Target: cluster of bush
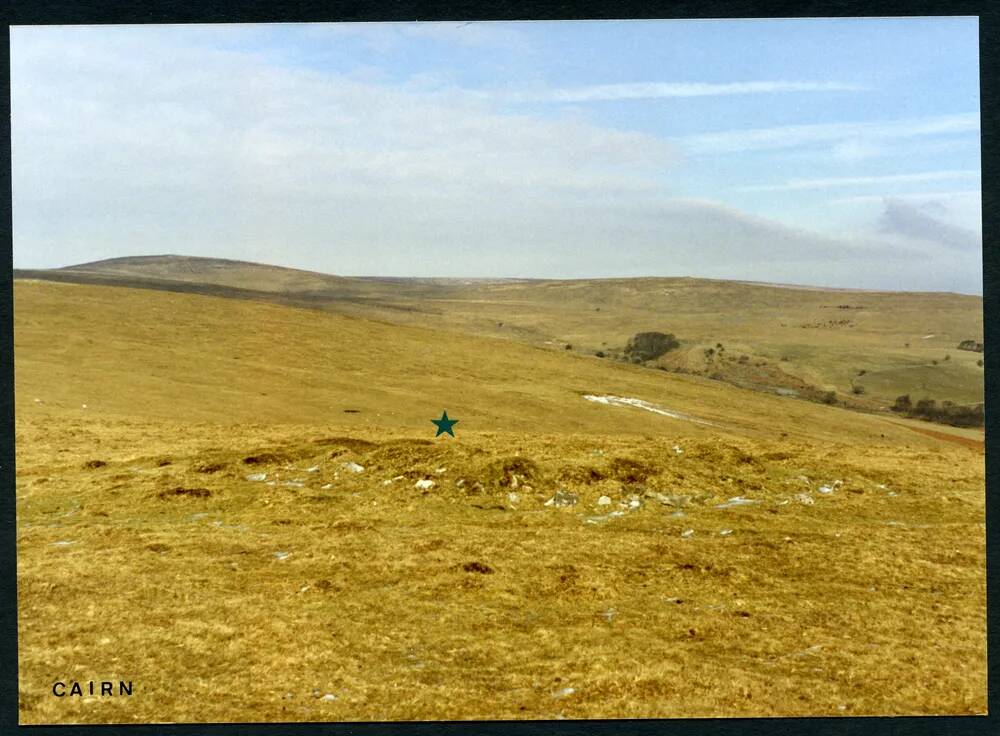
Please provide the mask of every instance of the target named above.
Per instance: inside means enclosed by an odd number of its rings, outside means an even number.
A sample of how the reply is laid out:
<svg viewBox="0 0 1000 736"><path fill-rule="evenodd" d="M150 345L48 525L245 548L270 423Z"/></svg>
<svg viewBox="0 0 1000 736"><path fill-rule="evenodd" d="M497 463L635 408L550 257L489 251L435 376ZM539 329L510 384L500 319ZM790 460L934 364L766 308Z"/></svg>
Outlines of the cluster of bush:
<svg viewBox="0 0 1000 736"><path fill-rule="evenodd" d="M927 398L918 400L914 405L909 395L902 395L897 398L892 408L896 412L937 422L961 427L984 426L984 407L983 403L968 405L958 405L953 402L945 400L939 403L932 399Z"/></svg>

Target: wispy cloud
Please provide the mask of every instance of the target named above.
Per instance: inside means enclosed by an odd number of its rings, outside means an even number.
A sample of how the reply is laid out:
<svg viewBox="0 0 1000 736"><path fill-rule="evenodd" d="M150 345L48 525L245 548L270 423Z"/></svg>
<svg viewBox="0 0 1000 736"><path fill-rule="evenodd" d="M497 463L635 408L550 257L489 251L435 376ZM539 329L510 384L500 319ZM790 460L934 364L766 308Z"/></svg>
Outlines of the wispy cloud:
<svg viewBox="0 0 1000 736"><path fill-rule="evenodd" d="M868 122L812 124L735 130L685 136L673 140L685 150L694 154L711 154L792 148L819 143L838 142L847 140L860 141L886 140L927 136L960 134L980 131L979 113L970 113L898 120L874 123Z"/></svg>
<svg viewBox="0 0 1000 736"><path fill-rule="evenodd" d="M970 178L979 178L981 173L977 170L946 170L910 174L860 177L840 177L809 179L793 179L780 184L739 187L737 191L753 192L824 189L828 188L908 183Z"/></svg>
<svg viewBox="0 0 1000 736"><path fill-rule="evenodd" d="M889 195L882 194L878 195L865 195L837 198L828 201L834 204L853 204L877 202L884 202L890 199L904 201L923 202L962 199L972 199L979 200L982 192L971 190L952 190L945 191L916 192L912 193Z"/></svg>
<svg viewBox="0 0 1000 736"><path fill-rule="evenodd" d="M677 98L783 93L790 92L856 91L864 89L857 85L838 82L807 82L778 80L774 81L753 81L725 83L679 82L654 82L611 84L521 92L482 93L491 97L498 96L511 102L544 102L567 103L640 99Z"/></svg>

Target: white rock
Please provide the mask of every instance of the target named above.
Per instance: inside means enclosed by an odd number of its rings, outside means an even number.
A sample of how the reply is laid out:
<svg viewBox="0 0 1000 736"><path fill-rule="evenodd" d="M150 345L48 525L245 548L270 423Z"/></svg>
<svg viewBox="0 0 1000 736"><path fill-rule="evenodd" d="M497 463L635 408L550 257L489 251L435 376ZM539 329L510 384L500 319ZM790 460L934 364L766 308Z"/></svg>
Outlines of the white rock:
<svg viewBox="0 0 1000 736"><path fill-rule="evenodd" d="M455 482L456 487L463 487L465 484L465 479L460 479Z"/></svg>
<svg viewBox="0 0 1000 736"><path fill-rule="evenodd" d="M319 471L319 466L313 466L311 467L306 469L304 472L310 473L314 473Z"/></svg>
<svg viewBox="0 0 1000 736"><path fill-rule="evenodd" d="M362 473L365 469L364 467L354 462L348 462L343 464L343 467L351 472L356 473Z"/></svg>
<svg viewBox="0 0 1000 736"><path fill-rule="evenodd" d="M824 494L832 494L834 489L830 486L825 485L818 488L818 492Z"/></svg>
<svg viewBox="0 0 1000 736"><path fill-rule="evenodd" d="M759 501L745 498L741 496L736 496L721 504L716 505L716 508L722 509L737 506L753 504L759 503Z"/></svg>
<svg viewBox="0 0 1000 736"><path fill-rule="evenodd" d="M282 481L281 485L288 487L304 487L304 482L297 480L290 480L288 481Z"/></svg>
<svg viewBox="0 0 1000 736"><path fill-rule="evenodd" d="M801 504L806 505L814 505L815 501L812 497L805 493L801 493L796 495L795 499Z"/></svg>
<svg viewBox="0 0 1000 736"><path fill-rule="evenodd" d="M331 488L332 488L332 483L328 483L320 487L322 488L320 489L327 490Z"/></svg>
<svg viewBox="0 0 1000 736"><path fill-rule="evenodd" d="M719 531L719 535L722 536L727 536L732 534L733 533L733 529L723 529Z"/></svg>
<svg viewBox="0 0 1000 736"><path fill-rule="evenodd" d="M514 492L509 492L507 496L509 503L514 504L518 503L520 500L520 495Z"/></svg>
<svg viewBox="0 0 1000 736"><path fill-rule="evenodd" d="M331 693L327 693L320 697L319 700L329 702L337 701L337 697Z"/></svg>
<svg viewBox="0 0 1000 736"><path fill-rule="evenodd" d="M440 467L435 470L435 473L440 475L441 474L445 473L448 469L445 467Z"/></svg>
<svg viewBox="0 0 1000 736"><path fill-rule="evenodd" d="M599 506L606 506L612 504L612 499L605 495L603 495L598 499L597 504Z"/></svg>
<svg viewBox="0 0 1000 736"><path fill-rule="evenodd" d="M432 480L428 479L418 480L415 484L415 488L419 489L424 490L432 488L436 483Z"/></svg>
<svg viewBox="0 0 1000 736"><path fill-rule="evenodd" d="M676 445L672 448L676 455L677 454L683 454L683 449Z"/></svg>
<svg viewBox="0 0 1000 736"><path fill-rule="evenodd" d="M254 473L246 475L246 480L255 482L262 481L266 480L267 474L265 473Z"/></svg>
<svg viewBox="0 0 1000 736"><path fill-rule="evenodd" d="M684 538L688 538L692 537L695 533L693 529L687 529L681 533L681 537Z"/></svg>
<svg viewBox="0 0 1000 736"><path fill-rule="evenodd" d="M288 558L291 554L290 552L282 551L278 551L273 553L274 557L279 560L284 560Z"/></svg>
<svg viewBox="0 0 1000 736"><path fill-rule="evenodd" d="M576 692L575 688L571 687L566 687L559 690L553 694L553 697L558 698L568 697Z"/></svg>
<svg viewBox="0 0 1000 736"><path fill-rule="evenodd" d="M641 502L638 498L634 498L629 501L628 506L631 509L636 509L641 506Z"/></svg>

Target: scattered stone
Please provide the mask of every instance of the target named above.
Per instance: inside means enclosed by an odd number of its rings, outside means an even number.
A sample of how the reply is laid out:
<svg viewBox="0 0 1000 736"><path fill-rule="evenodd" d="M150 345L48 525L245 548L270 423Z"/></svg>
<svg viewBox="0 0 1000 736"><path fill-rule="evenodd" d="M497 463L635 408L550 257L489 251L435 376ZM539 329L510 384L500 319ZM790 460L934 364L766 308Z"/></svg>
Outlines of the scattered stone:
<svg viewBox="0 0 1000 736"><path fill-rule="evenodd" d="M520 500L520 495L514 492L509 492L507 496L508 502L512 504L517 504Z"/></svg>
<svg viewBox="0 0 1000 736"><path fill-rule="evenodd" d="M612 504L612 499L605 495L603 495L598 499L597 504L599 506L606 506Z"/></svg>
<svg viewBox="0 0 1000 736"><path fill-rule="evenodd" d="M392 485L393 481L390 479L386 479L382 481L382 486L387 486Z"/></svg>
<svg viewBox="0 0 1000 736"><path fill-rule="evenodd" d="M552 498L545 502L544 506L567 507L576 505L579 499L577 495L565 490L558 490Z"/></svg>
<svg viewBox="0 0 1000 736"><path fill-rule="evenodd" d="M313 466L311 467L306 469L304 472L310 473L314 473L319 471L319 466Z"/></svg>
<svg viewBox="0 0 1000 736"><path fill-rule="evenodd" d="M625 515L625 511L614 511L604 515L586 517L584 521L589 524L597 524L611 519L620 517Z"/></svg>
<svg viewBox="0 0 1000 736"><path fill-rule="evenodd" d="M679 535L683 538L688 538L692 537L695 533L693 529L688 529L684 531Z"/></svg>
<svg viewBox="0 0 1000 736"><path fill-rule="evenodd" d="M337 697L331 693L327 693L318 699L321 701L330 702L336 701Z"/></svg>
<svg viewBox="0 0 1000 736"><path fill-rule="evenodd" d="M353 473L361 473L366 469L362 466L354 462L348 462L343 464L344 468Z"/></svg>
<svg viewBox="0 0 1000 736"><path fill-rule="evenodd" d="M267 474L265 473L254 473L246 475L246 480L254 482L258 482L266 480Z"/></svg>
<svg viewBox="0 0 1000 736"><path fill-rule="evenodd" d="M448 470L447 469L446 467L440 467L435 470L435 474L439 475L444 473Z"/></svg>
<svg viewBox="0 0 1000 736"><path fill-rule="evenodd" d="M328 483L321 486L321 489L326 490L332 488L332 483Z"/></svg>
<svg viewBox="0 0 1000 736"><path fill-rule="evenodd" d="M427 479L422 479L415 482L415 488L422 490L430 489L430 488L434 487L435 483L433 480Z"/></svg>
<svg viewBox="0 0 1000 736"><path fill-rule="evenodd" d="M292 553L285 551L278 551L273 553L273 556L278 560L284 560L288 558Z"/></svg>
<svg viewBox="0 0 1000 736"><path fill-rule="evenodd" d="M637 498L633 497L629 501L627 505L630 510L637 509L641 507L641 500Z"/></svg>
<svg viewBox="0 0 1000 736"><path fill-rule="evenodd" d="M456 487L463 487L465 484L465 479L460 479L455 482Z"/></svg>
<svg viewBox="0 0 1000 736"><path fill-rule="evenodd" d="M719 531L719 535L722 536L727 536L732 534L733 533L733 529L723 529Z"/></svg>
<svg viewBox="0 0 1000 736"><path fill-rule="evenodd" d="M609 623L611 623L617 614L617 610L615 608L611 607L601 613L602 617Z"/></svg>
<svg viewBox="0 0 1000 736"><path fill-rule="evenodd" d="M555 692L553 695L554 698L562 698L567 697L572 695L576 692L575 688L571 687L565 687Z"/></svg>
<svg viewBox="0 0 1000 736"><path fill-rule="evenodd" d="M94 459L96 460L90 460L84 463L83 467L86 469L96 469L108 466L106 461L100 460Z"/></svg>
<svg viewBox="0 0 1000 736"><path fill-rule="evenodd" d="M290 480L288 481L282 481L281 485L288 487L304 487L304 482L297 480Z"/></svg>
<svg viewBox="0 0 1000 736"><path fill-rule="evenodd" d="M61 540L51 543L51 546L67 546L72 545L76 543L76 541L68 540Z"/></svg>
<svg viewBox="0 0 1000 736"><path fill-rule="evenodd" d="M682 511L678 510L669 515L673 518L682 518L686 516L686 514Z"/></svg>
<svg viewBox="0 0 1000 736"><path fill-rule="evenodd" d="M814 505L815 501L809 494L805 493L801 493L796 495L795 500L804 505Z"/></svg>
<svg viewBox="0 0 1000 736"><path fill-rule="evenodd" d="M818 492L824 494L832 494L834 490L831 486L824 485L819 487Z"/></svg>
<svg viewBox="0 0 1000 736"><path fill-rule="evenodd" d="M672 448L675 454L683 454L684 450L678 446L676 445Z"/></svg>
<svg viewBox="0 0 1000 736"><path fill-rule="evenodd" d="M741 496L736 496L721 504L716 505L716 508L721 509L737 506L753 504L759 503L759 501L745 498Z"/></svg>

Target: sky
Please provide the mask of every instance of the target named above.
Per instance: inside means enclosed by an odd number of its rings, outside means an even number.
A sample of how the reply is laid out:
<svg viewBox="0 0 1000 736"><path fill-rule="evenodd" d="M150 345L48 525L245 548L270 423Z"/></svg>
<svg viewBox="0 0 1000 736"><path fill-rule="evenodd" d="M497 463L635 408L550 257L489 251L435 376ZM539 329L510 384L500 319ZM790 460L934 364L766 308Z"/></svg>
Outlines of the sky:
<svg viewBox="0 0 1000 736"><path fill-rule="evenodd" d="M13 27L10 33L14 268L48 268L128 255L174 254L240 259L352 276L596 278L639 276L691 276L857 288L982 293L978 39L976 17L868 19Z"/></svg>

